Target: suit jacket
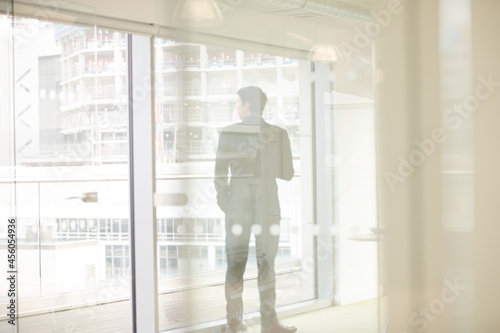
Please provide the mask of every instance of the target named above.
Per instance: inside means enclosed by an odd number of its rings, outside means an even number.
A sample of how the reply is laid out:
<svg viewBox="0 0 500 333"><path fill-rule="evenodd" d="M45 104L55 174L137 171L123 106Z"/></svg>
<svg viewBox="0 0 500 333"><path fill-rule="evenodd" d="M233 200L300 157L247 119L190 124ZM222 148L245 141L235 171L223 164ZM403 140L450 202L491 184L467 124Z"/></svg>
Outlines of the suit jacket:
<svg viewBox="0 0 500 333"><path fill-rule="evenodd" d="M290 143L286 130L267 123L260 116L250 115L239 123L223 128L220 134L216 158L215 173L215 188L217 192L217 204L225 212L230 195L244 195L249 192L249 188L257 188L268 198L273 202L277 202L277 178L288 180L292 179L294 173Z"/></svg>

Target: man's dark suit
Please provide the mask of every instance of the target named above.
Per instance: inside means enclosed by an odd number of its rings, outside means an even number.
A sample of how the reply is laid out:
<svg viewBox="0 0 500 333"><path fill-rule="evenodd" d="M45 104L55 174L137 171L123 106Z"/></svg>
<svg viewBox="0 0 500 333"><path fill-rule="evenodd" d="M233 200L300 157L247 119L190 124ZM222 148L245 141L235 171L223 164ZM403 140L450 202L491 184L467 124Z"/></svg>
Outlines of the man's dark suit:
<svg viewBox="0 0 500 333"><path fill-rule="evenodd" d="M228 266L226 274L226 293L228 326L236 333L242 322L243 312L242 294L243 290L243 277L248 255L250 237L253 224L256 242L256 252L258 268L258 282L261 305L261 323L263 328L268 327L276 319L275 304L275 278L274 263L278 248L279 234L280 210L276 178L291 180L294 172L289 138L287 132L283 129L265 122L260 116L250 115L237 124L226 127L220 132L215 171L215 185L218 205L225 212L226 222L226 251Z"/></svg>

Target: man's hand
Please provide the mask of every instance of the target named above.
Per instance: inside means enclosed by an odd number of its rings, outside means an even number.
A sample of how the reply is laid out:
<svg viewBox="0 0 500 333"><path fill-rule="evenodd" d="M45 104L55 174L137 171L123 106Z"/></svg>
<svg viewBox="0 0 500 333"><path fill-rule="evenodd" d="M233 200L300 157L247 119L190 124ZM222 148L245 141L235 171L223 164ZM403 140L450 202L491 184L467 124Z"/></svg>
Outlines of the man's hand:
<svg viewBox="0 0 500 333"><path fill-rule="evenodd" d="M217 203L220 209L225 213L227 208L228 200L228 194L226 191L222 191L217 193Z"/></svg>

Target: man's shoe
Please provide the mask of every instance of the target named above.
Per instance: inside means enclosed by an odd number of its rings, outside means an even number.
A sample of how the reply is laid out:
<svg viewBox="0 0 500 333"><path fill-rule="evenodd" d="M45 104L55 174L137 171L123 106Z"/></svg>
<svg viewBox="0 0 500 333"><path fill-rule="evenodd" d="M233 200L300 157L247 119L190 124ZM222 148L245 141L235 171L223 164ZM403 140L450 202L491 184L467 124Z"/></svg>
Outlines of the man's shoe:
<svg viewBox="0 0 500 333"><path fill-rule="evenodd" d="M297 331L297 328L293 326L286 326L280 323L279 321L275 320L271 325L270 327L266 329L262 329L262 333L292 333Z"/></svg>
<svg viewBox="0 0 500 333"><path fill-rule="evenodd" d="M233 332L233 330L228 326L230 325L226 325L225 332L228 333L232 333L247 332L247 326L245 322L241 322L240 327L237 332Z"/></svg>

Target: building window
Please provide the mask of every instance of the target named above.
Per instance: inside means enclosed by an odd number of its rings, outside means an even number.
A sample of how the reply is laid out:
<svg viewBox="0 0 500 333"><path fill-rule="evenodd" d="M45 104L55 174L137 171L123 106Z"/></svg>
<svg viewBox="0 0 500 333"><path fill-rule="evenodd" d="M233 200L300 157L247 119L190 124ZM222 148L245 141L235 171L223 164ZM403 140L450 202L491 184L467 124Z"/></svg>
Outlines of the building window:
<svg viewBox="0 0 500 333"><path fill-rule="evenodd" d="M111 280L116 279L123 279L129 277L129 267L130 263L129 258L129 245L106 245L106 278Z"/></svg>

